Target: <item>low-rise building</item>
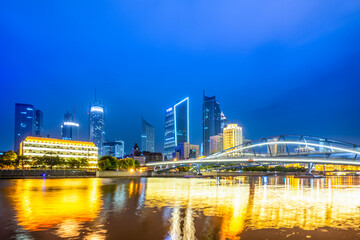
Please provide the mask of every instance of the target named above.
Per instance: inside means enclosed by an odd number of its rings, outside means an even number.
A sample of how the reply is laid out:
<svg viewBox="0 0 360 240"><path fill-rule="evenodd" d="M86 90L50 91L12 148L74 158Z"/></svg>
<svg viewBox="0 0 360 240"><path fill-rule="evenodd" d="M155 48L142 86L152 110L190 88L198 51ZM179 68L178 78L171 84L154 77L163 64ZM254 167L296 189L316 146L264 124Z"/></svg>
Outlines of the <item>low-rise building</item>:
<svg viewBox="0 0 360 240"><path fill-rule="evenodd" d="M118 159L123 158L124 154L125 156L124 149L124 141L118 140L116 138L116 140L112 142L108 142L108 141L103 143L104 155L109 155Z"/></svg>
<svg viewBox="0 0 360 240"><path fill-rule="evenodd" d="M87 142L68 140L57 139L49 138L35 137L27 136L20 144L20 155L26 156L30 158L53 154L65 159L72 158L84 158L88 159L91 168L96 168L98 161L98 149L93 142Z"/></svg>
<svg viewBox="0 0 360 240"><path fill-rule="evenodd" d="M173 154L173 158L180 159L191 159L189 158L195 159L199 157L199 145L194 145L187 142L184 142L179 145L175 147L175 151Z"/></svg>
<svg viewBox="0 0 360 240"><path fill-rule="evenodd" d="M221 152L223 149L223 138L222 134L217 134L219 135L211 136L210 139L210 154L215 154L213 153Z"/></svg>

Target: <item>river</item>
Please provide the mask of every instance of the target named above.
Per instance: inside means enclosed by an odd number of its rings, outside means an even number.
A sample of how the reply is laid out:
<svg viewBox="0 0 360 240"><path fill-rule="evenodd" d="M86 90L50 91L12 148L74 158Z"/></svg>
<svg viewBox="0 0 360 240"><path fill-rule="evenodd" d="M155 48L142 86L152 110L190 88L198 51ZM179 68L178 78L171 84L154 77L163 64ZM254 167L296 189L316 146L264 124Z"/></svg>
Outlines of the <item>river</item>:
<svg viewBox="0 0 360 240"><path fill-rule="evenodd" d="M85 179L34 179L0 180L0 239L136 239L275 239L324 239L328 240L349 239L360 239L360 177L328 177L324 179L299 179L291 177L243 177L216 179L154 178L110 179L89 178Z"/></svg>

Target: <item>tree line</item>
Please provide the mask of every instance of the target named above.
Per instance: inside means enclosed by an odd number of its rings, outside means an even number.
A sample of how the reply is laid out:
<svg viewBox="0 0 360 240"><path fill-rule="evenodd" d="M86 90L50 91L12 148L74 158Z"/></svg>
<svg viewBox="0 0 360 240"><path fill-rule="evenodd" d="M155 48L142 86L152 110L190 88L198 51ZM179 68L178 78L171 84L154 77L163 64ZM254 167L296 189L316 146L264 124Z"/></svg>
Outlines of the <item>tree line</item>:
<svg viewBox="0 0 360 240"><path fill-rule="evenodd" d="M56 168L65 169L84 169L90 166L89 162L87 158L62 158L57 155L53 154L47 154L42 156L38 156L30 158L26 156L18 155L14 151L9 151L0 157L0 169L23 169L28 168L35 169L33 168L50 169ZM119 160L111 156L102 156L98 161L98 169L106 171L138 169L140 165L138 161L131 158L127 158Z"/></svg>
<svg viewBox="0 0 360 240"><path fill-rule="evenodd" d="M38 156L30 158L26 156L17 155L14 151L10 151L1 156L0 157L0 168L4 168L13 169L11 168L20 169L18 168L25 169L26 167L35 168L48 168L53 169L54 167L58 168L75 169L80 169L89 167L89 162L87 158L69 158L65 159L58 156L54 154L47 154L42 156Z"/></svg>
<svg viewBox="0 0 360 240"><path fill-rule="evenodd" d="M98 162L98 168L103 171L126 170L134 169L134 170L139 168L140 166L140 164L138 160L134 160L133 158L129 158L121 159L119 160L114 157L110 156L104 156L100 158Z"/></svg>

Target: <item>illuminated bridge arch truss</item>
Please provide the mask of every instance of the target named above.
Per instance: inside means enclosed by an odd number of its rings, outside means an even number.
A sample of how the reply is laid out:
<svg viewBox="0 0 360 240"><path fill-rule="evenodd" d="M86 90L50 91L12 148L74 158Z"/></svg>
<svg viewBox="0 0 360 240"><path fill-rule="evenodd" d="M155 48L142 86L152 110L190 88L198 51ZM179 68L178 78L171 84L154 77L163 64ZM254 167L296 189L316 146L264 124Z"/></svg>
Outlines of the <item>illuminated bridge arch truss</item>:
<svg viewBox="0 0 360 240"><path fill-rule="evenodd" d="M245 165L278 164L305 163L310 164L311 168L315 164L324 164L343 165L360 166L360 146L353 144L326 138L315 137L300 135L281 135L277 136L269 137L247 142L241 145L216 153L204 158L196 159L173 161L169 161L153 163L148 163L147 166L153 166L158 169L170 169L182 166L203 167L210 166L233 165Z"/></svg>

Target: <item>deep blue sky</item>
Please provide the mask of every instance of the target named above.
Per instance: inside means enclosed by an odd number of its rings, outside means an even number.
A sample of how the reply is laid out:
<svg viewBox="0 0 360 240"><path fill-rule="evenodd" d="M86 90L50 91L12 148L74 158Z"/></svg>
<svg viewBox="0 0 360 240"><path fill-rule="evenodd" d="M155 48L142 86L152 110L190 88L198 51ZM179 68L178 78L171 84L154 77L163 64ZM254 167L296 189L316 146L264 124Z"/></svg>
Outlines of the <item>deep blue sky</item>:
<svg viewBox="0 0 360 240"><path fill-rule="evenodd" d="M202 89L209 95L216 95L227 118L242 125L246 138L251 139L280 134L305 134L333 138L360 144L360 0L321 0L315 1L289 0L265 1L244 0L208 1L186 0L182 1L164 0L145 1L135 0L92 0L32 1L2 0L0 4L0 100L2 108L0 122L0 150L12 150L14 130L14 102L31 103L44 112L45 132L53 137L60 137L60 125L65 111L76 109L76 116L80 124L81 136L85 141L88 134L88 105L93 100L95 87L106 109L106 138L110 140L116 137L125 140L127 152L133 144L140 141L141 115L156 128L156 150L163 150L164 110L176 101L185 97L190 97L190 141L199 145L202 140L201 119Z"/></svg>

